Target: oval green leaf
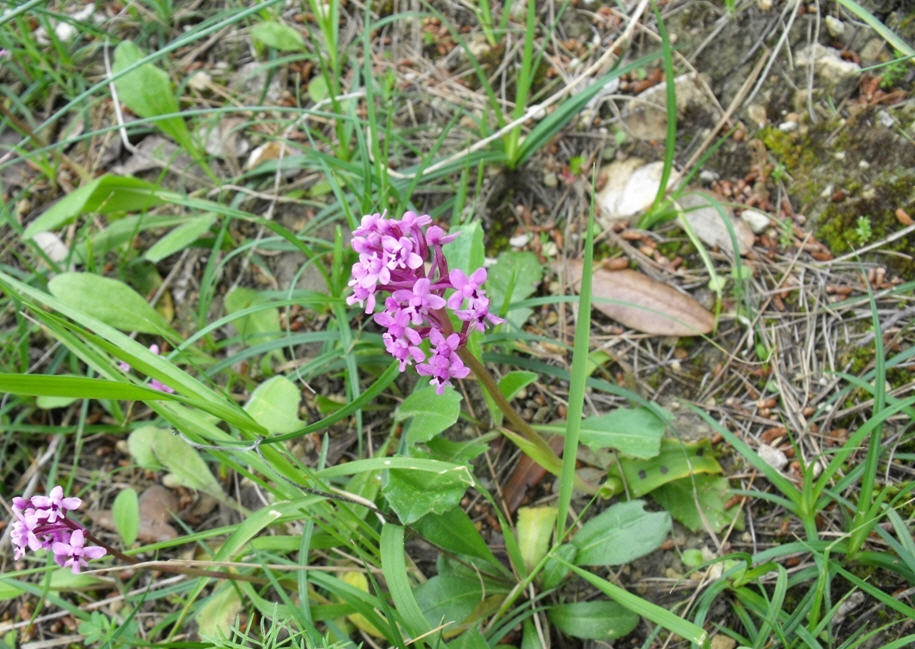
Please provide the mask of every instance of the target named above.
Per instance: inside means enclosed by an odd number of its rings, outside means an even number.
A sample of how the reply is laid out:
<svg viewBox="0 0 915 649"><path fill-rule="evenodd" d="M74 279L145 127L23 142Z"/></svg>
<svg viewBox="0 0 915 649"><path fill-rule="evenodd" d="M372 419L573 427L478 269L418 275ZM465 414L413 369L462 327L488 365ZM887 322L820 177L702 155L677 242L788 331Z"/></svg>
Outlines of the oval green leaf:
<svg viewBox="0 0 915 649"><path fill-rule="evenodd" d="M598 600L554 605L547 610L548 619L555 627L568 636L583 639L607 641L625 636L633 630L638 623L639 616L616 602L605 600Z"/></svg>
<svg viewBox="0 0 915 649"><path fill-rule="evenodd" d="M672 524L670 515L666 512L651 513L644 510L645 501L637 500L616 504L587 522L571 541L578 549L574 564L593 566L621 565L652 552L660 546L671 529Z"/></svg>
<svg viewBox="0 0 915 649"><path fill-rule="evenodd" d="M50 279L49 286L50 293L63 303L118 329L153 334L169 338L178 337L161 315L141 296L121 281L89 273L77 272L67 272Z"/></svg>
<svg viewBox="0 0 915 649"><path fill-rule="evenodd" d="M136 540L139 527L139 506L137 493L134 489L128 488L119 493L114 502L112 510L113 519L117 530L125 546L130 547Z"/></svg>

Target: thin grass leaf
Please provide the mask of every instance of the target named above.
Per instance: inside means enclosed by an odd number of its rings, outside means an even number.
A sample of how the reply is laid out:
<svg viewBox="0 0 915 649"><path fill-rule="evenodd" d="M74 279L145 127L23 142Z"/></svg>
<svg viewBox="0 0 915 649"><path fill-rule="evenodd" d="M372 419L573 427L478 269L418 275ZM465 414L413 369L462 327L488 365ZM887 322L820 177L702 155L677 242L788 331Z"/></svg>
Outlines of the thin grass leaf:
<svg viewBox="0 0 915 649"><path fill-rule="evenodd" d="M608 581L574 565L565 563L571 570L609 597L636 613L693 643L704 647L708 647L708 633L700 627L651 602L631 593Z"/></svg>
<svg viewBox="0 0 915 649"><path fill-rule="evenodd" d="M594 214L595 206L592 192L592 197L584 247L584 258L582 264L582 275L575 333L567 416L557 512L556 527L556 538L560 543L564 540L569 510L575 478L575 472L584 401L590 339L593 250Z"/></svg>

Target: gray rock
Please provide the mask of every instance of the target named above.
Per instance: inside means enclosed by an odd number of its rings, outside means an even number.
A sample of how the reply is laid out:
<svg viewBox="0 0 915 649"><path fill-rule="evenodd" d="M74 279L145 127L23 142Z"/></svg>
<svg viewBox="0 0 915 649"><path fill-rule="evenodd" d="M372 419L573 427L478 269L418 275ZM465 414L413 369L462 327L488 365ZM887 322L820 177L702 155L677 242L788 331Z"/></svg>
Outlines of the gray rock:
<svg viewBox="0 0 915 649"><path fill-rule="evenodd" d="M859 65L853 62L842 59L838 51L832 48L815 43L800 50L797 55L796 61L799 66L806 66L813 65L818 82L824 86L827 92L842 96L851 92L855 87L861 70Z"/></svg>

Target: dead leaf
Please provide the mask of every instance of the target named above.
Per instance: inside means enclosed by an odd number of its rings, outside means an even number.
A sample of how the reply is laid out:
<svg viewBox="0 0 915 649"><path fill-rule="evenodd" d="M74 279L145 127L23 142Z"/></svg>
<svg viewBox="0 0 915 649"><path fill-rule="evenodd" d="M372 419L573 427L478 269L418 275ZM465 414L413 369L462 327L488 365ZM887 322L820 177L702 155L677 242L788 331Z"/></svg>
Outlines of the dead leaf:
<svg viewBox="0 0 915 649"><path fill-rule="evenodd" d="M139 526L137 538L141 543L154 543L177 538L178 534L174 527L168 523L172 517L172 512L177 512L179 508L178 498L173 492L159 485L153 485L146 489L139 497ZM117 531L111 510L89 511L88 514L95 524L111 531Z"/></svg>
<svg viewBox="0 0 915 649"><path fill-rule="evenodd" d="M641 332L655 335L688 336L710 333L714 327L714 316L693 298L669 286L631 269L612 271L599 268L593 272L592 295L592 306L624 325ZM565 265L566 280L577 293L580 289L582 266L580 261L566 260Z"/></svg>
<svg viewBox="0 0 915 649"><path fill-rule="evenodd" d="M522 454L511 475L502 487L502 497L510 513L514 514L523 501L529 489L537 485L546 474L546 470L527 455ZM561 454L563 450L564 440L562 436L557 435L546 438L548 443L555 453Z"/></svg>
<svg viewBox="0 0 915 649"><path fill-rule="evenodd" d="M745 255L752 247L755 237L749 225L742 220L734 219L731 209L711 195L703 192L690 192L682 195L678 201L684 212L684 217L699 239L710 246L719 248L733 257L734 246L731 237L731 230L733 230L740 255Z"/></svg>

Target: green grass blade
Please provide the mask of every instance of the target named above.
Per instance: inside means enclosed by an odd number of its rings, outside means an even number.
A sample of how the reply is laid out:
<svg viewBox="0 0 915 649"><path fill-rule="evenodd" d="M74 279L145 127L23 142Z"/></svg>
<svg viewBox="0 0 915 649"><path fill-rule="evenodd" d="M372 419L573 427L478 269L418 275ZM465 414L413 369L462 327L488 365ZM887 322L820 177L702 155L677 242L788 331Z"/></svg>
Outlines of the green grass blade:
<svg viewBox="0 0 915 649"><path fill-rule="evenodd" d="M586 379L591 329L591 295L593 256L593 231L595 206L592 193L592 199L586 231L583 266L575 334L566 426L558 502L556 539L559 543L564 539L568 514L573 488L586 385Z"/></svg>
<svg viewBox="0 0 915 649"><path fill-rule="evenodd" d="M627 591L620 587L579 567L566 563L570 569L612 599L636 613L693 643L705 648L708 643L708 633L700 627L663 608Z"/></svg>

